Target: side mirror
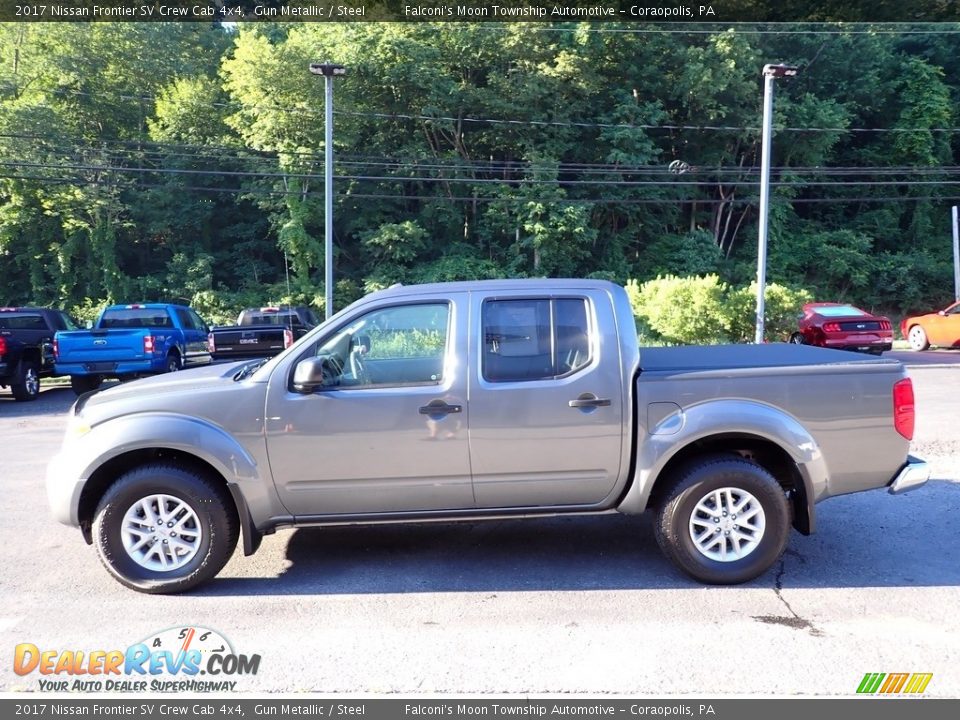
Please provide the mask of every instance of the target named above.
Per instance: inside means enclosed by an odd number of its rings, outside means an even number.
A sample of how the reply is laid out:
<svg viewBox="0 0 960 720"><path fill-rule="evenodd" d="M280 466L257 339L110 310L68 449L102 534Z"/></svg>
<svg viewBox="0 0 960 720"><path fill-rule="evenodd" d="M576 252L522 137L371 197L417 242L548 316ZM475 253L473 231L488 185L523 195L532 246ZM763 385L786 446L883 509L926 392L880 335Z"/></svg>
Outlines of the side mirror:
<svg viewBox="0 0 960 720"><path fill-rule="evenodd" d="M940 310L938 313L939 316L946 316L946 312L944 310Z"/></svg>
<svg viewBox="0 0 960 720"><path fill-rule="evenodd" d="M324 358L318 357L311 357L300 361L295 367L293 379L293 388L295 392L306 394L310 394L323 385L324 378L323 371Z"/></svg>

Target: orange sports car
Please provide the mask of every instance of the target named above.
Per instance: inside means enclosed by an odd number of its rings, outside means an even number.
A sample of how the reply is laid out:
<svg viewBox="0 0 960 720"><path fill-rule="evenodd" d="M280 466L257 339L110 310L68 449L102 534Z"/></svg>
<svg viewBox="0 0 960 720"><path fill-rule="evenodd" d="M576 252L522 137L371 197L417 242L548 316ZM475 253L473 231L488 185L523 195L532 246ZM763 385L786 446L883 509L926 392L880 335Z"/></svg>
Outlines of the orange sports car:
<svg viewBox="0 0 960 720"><path fill-rule="evenodd" d="M911 350L920 351L928 349L931 345L949 348L960 348L960 301L938 312L908 317L901 322L901 334L908 340Z"/></svg>

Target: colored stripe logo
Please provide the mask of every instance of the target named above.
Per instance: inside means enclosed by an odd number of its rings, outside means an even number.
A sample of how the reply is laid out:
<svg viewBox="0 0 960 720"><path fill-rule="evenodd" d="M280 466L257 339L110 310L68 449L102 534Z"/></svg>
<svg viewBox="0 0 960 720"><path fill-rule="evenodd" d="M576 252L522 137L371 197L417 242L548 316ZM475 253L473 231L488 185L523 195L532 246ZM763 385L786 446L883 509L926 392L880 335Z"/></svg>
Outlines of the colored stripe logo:
<svg viewBox="0 0 960 720"><path fill-rule="evenodd" d="M933 673L866 673L857 689L857 694L922 694L933 677Z"/></svg>

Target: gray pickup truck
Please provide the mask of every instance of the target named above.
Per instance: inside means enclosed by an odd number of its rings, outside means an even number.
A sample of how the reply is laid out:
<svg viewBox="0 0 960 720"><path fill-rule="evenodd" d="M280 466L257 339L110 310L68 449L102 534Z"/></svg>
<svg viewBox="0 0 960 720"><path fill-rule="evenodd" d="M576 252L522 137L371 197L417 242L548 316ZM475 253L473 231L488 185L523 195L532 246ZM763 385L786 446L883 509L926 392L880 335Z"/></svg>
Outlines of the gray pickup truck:
<svg viewBox="0 0 960 720"><path fill-rule="evenodd" d="M185 591L215 576L231 556L242 532L244 554L255 552L263 535L282 527L613 512L654 512L656 540L675 565L703 583L729 584L747 581L768 570L784 551L791 525L804 535L814 531L815 504L830 497L883 487L896 494L927 482L928 465L908 455L914 420L913 389L900 362L789 344L639 349L627 293L612 283L583 280L523 280L396 287L361 298L270 361L215 366L143 380L85 395L73 406L62 451L49 464L46 488L55 518L80 529L112 575L129 588L152 593Z"/></svg>

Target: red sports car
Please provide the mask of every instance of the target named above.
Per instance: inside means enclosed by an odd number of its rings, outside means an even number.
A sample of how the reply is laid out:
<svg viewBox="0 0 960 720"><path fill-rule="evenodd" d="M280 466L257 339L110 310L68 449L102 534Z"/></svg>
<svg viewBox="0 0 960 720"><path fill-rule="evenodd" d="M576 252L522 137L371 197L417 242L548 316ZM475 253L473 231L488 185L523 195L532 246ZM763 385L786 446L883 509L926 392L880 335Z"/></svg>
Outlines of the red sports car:
<svg viewBox="0 0 960 720"><path fill-rule="evenodd" d="M798 332L791 334L790 343L806 344L829 348L866 352L878 355L892 349L893 337L892 324L888 318L873 315L851 305L836 303L810 303L803 306L803 313L799 320Z"/></svg>
<svg viewBox="0 0 960 720"><path fill-rule="evenodd" d="M960 301L938 312L917 316L908 317L901 322L901 333L909 342L910 348L915 351L927 350L932 345L950 348L960 348Z"/></svg>

